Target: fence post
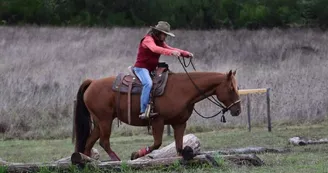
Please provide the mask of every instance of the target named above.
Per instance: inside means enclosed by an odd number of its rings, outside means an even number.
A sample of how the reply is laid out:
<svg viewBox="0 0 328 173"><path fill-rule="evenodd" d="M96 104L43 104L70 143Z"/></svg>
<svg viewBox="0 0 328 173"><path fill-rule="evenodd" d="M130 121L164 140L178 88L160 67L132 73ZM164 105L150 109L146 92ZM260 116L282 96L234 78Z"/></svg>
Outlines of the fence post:
<svg viewBox="0 0 328 173"><path fill-rule="evenodd" d="M246 96L247 100L247 108L248 122L248 127L249 133L251 130L251 112L250 114L251 110L250 96L248 95Z"/></svg>
<svg viewBox="0 0 328 173"><path fill-rule="evenodd" d="M270 108L270 88L267 88L267 93L266 91L267 99L267 111L268 125L268 131L271 132L271 123Z"/></svg>

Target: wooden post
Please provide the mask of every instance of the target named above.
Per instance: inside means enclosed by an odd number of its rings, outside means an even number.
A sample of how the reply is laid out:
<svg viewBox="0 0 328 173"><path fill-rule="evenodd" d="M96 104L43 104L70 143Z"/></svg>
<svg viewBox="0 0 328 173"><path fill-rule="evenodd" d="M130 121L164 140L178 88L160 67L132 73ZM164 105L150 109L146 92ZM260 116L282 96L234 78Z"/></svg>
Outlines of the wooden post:
<svg viewBox="0 0 328 173"><path fill-rule="evenodd" d="M251 110L250 96L249 95L245 96L247 97L247 108L248 122L248 127L249 133L251 130L251 112L250 114Z"/></svg>
<svg viewBox="0 0 328 173"><path fill-rule="evenodd" d="M270 88L262 88L258 89L250 89L238 90L239 94L242 95L247 95L247 109L249 121L249 132L250 130L250 105L249 101L248 94L259 93L266 93L267 100L266 98L267 106L267 119L268 127L268 131L271 132L271 124L270 107Z"/></svg>
<svg viewBox="0 0 328 173"><path fill-rule="evenodd" d="M267 88L267 93L266 91L267 99L267 111L268 125L268 131L271 132L271 123L270 108L270 88Z"/></svg>

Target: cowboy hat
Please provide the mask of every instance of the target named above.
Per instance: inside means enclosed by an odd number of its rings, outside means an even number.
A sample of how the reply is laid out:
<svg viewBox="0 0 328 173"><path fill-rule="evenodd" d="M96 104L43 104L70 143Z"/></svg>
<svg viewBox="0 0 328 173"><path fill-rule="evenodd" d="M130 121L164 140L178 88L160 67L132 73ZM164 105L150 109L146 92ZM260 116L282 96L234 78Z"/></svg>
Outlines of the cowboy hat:
<svg viewBox="0 0 328 173"><path fill-rule="evenodd" d="M175 36L174 34L170 32L170 24L167 22L163 21L159 21L157 25L155 26L150 26L150 28L152 28L164 33L170 36L175 37Z"/></svg>

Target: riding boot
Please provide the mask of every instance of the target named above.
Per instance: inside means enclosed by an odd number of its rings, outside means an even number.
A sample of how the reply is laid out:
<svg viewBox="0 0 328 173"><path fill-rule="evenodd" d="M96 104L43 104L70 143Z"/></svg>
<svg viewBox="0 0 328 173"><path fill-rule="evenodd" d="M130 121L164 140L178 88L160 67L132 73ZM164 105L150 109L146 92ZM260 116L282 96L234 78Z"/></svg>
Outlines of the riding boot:
<svg viewBox="0 0 328 173"><path fill-rule="evenodd" d="M159 114L152 111L152 105L150 104L148 104L145 112L140 115L139 114L139 118L144 119L146 119L154 117L155 116Z"/></svg>

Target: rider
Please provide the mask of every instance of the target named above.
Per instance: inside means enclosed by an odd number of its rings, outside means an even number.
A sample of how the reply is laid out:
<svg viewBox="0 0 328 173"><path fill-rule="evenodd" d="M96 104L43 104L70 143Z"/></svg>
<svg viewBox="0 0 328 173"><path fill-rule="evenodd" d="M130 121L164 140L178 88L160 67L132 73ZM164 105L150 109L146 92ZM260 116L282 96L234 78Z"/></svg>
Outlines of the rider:
<svg viewBox="0 0 328 173"><path fill-rule="evenodd" d="M193 54L187 51L176 48L171 47L166 44L165 41L167 35L172 37L176 36L170 32L170 24L165 21L159 21L157 25L153 27L152 25L150 31L141 39L138 50L136 63L134 65L133 69L140 80L143 86L140 102L141 109L140 113L139 118L143 119L147 118L145 114L146 109L149 101L150 91L151 91L153 82L150 76L150 72L154 71L158 65L160 56L163 55L179 57L179 56L186 57L193 57ZM157 113L151 113L153 114L148 116L152 116L157 115Z"/></svg>

